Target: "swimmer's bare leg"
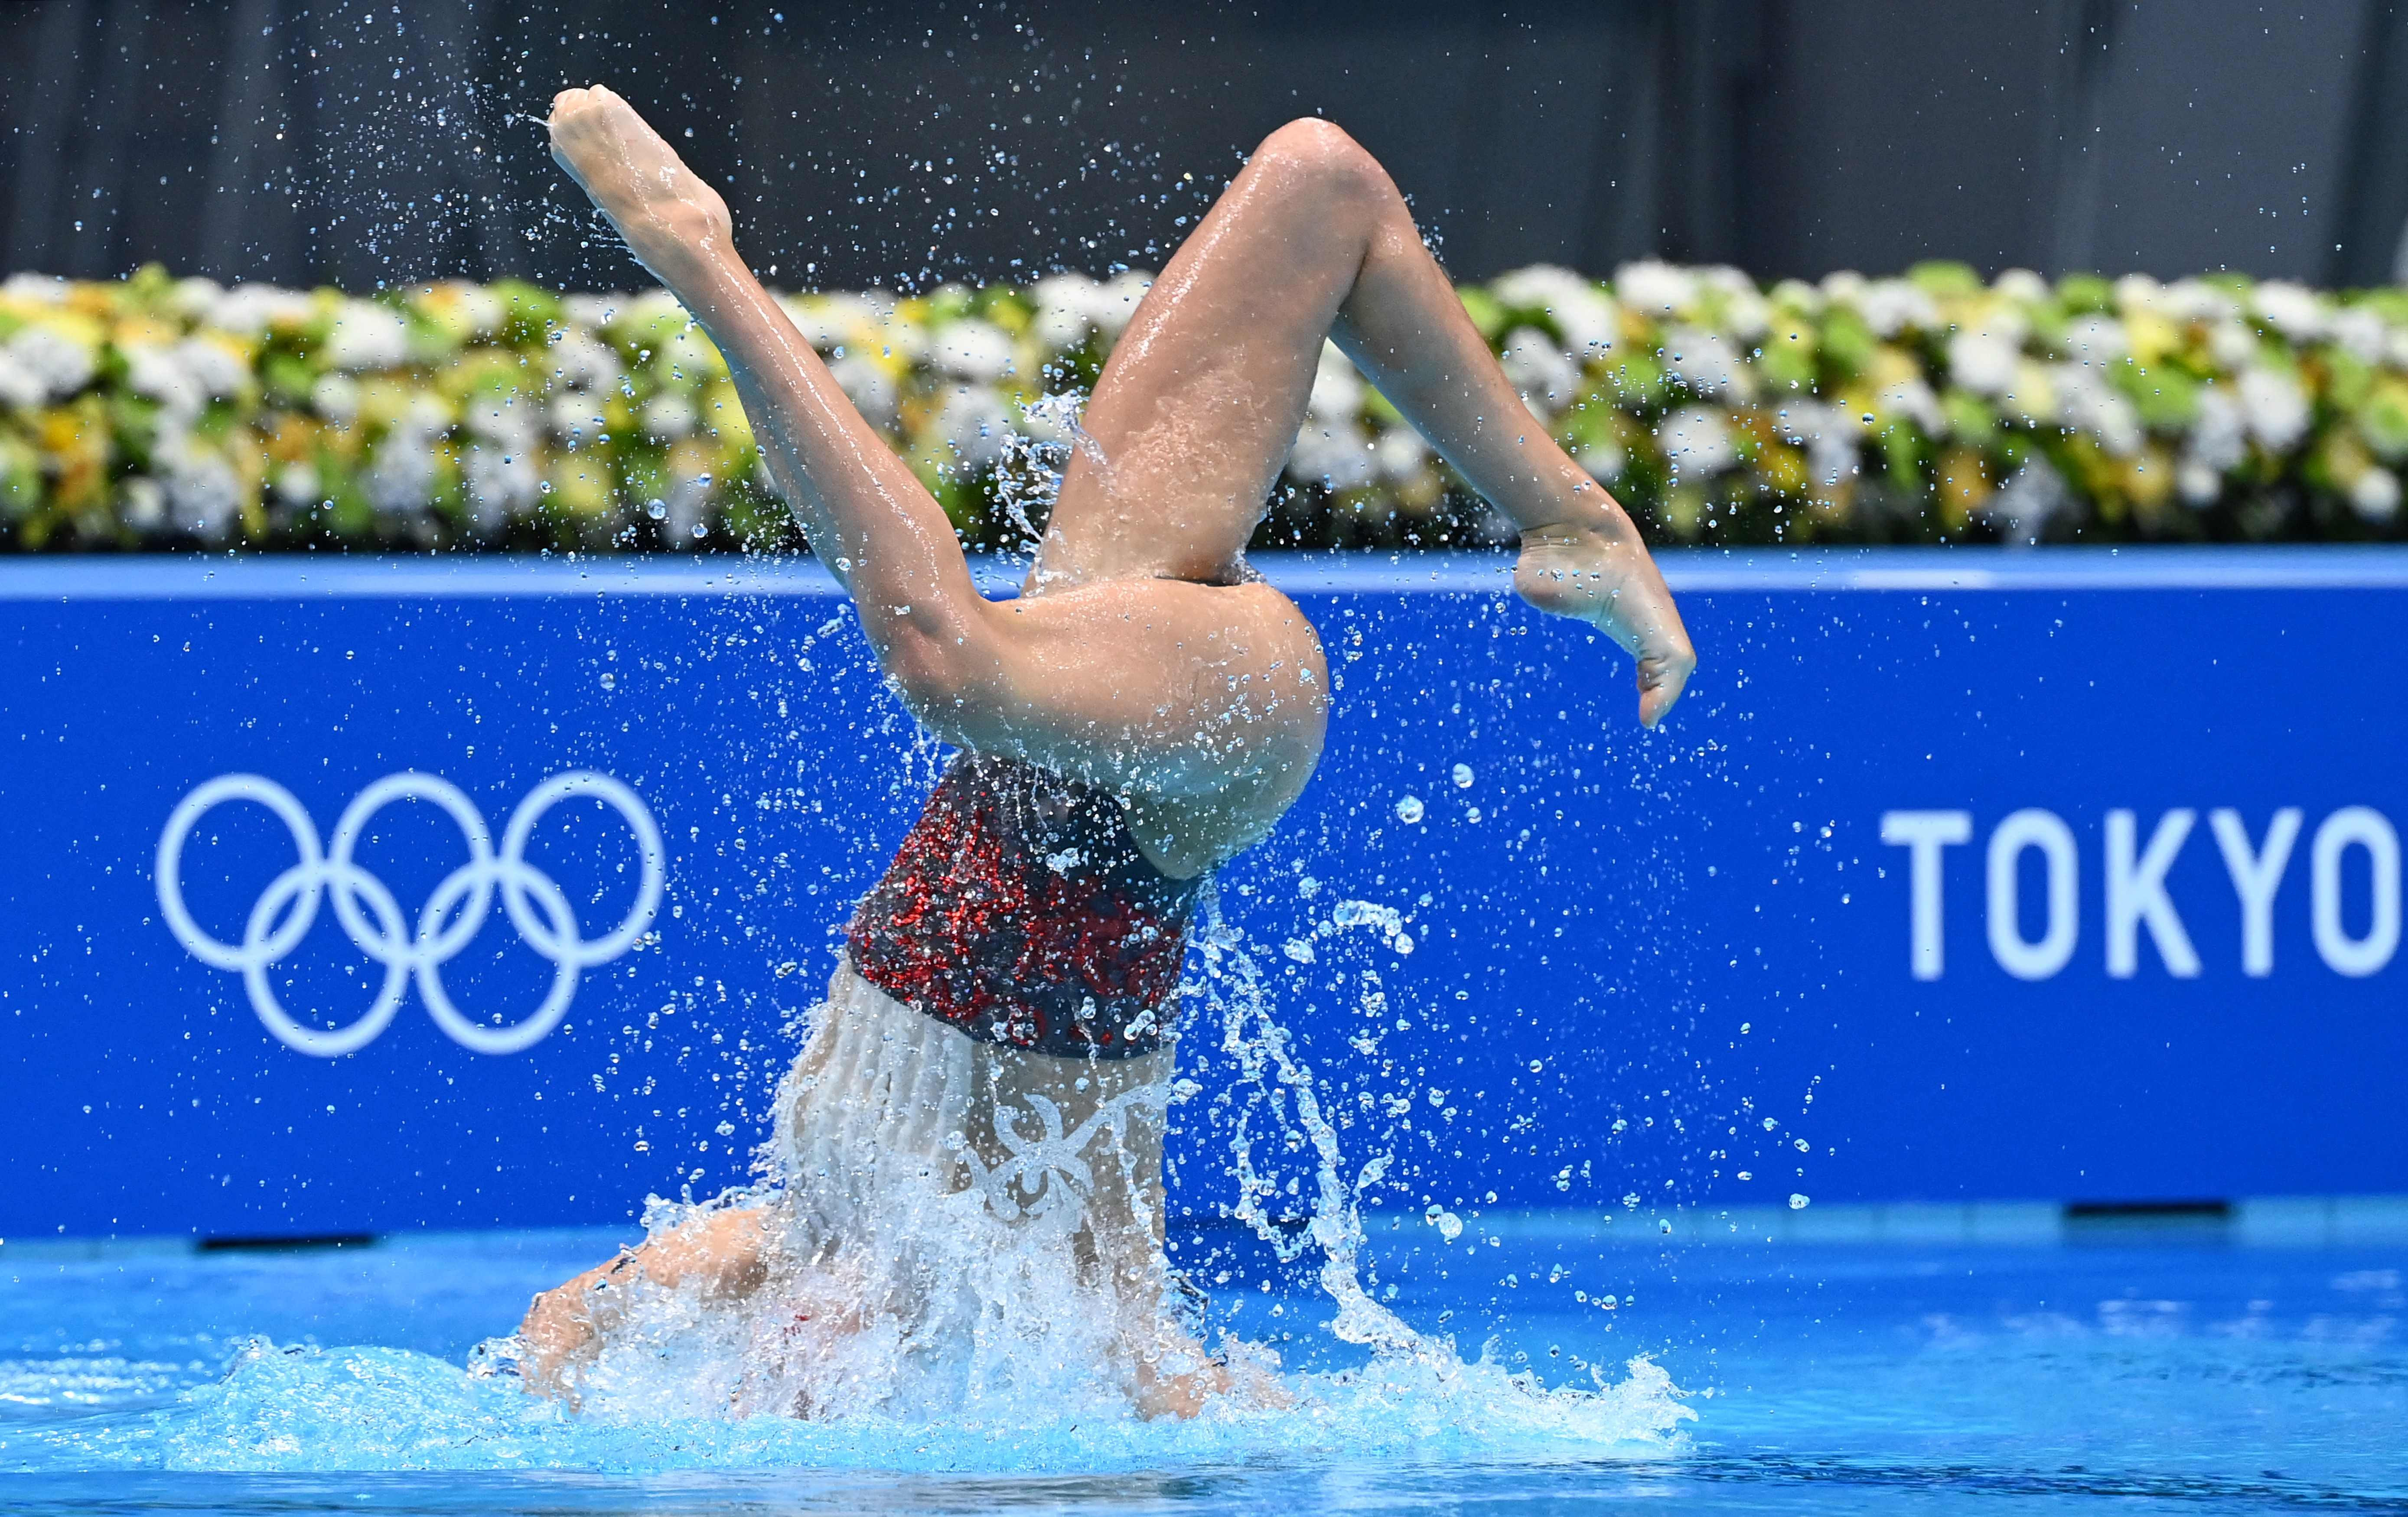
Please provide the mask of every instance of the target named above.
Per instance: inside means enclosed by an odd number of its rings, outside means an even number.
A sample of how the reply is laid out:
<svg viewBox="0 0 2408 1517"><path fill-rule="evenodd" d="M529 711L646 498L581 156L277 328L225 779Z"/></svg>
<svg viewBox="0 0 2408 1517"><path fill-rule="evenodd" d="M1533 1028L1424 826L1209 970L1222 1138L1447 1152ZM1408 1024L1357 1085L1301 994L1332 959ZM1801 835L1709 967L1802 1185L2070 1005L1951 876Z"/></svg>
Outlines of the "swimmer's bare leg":
<svg viewBox="0 0 2408 1517"><path fill-rule="evenodd" d="M1144 574L1227 581L1301 424L1325 336L1334 340L1468 480L1522 530L1516 590L1541 609L1593 622L1637 658L1641 720L1652 725L1678 697L1696 662L1682 622L1639 536L1617 503L1565 453L1522 403L1422 240L1400 193L1377 161L1328 122L1303 119L1270 135L1179 250L1115 346L1082 422L1103 457L1074 453L1043 546L1043 573L1075 583Z"/></svg>
<svg viewBox="0 0 2408 1517"><path fill-rule="evenodd" d="M617 94L599 87L562 93L550 119L553 153L617 227L634 255L677 296L724 354L773 479L799 519L816 554L848 586L873 650L916 716L940 737L983 751L1014 755L1111 789L1128 802L1139 842L1172 875L1194 875L1263 834L1300 792L1318 756L1326 717L1326 671L1312 629L1284 598L1262 584L1227 588L1133 580L996 604L980 596L943 510L852 406L809 343L736 254L726 204Z"/></svg>
<svg viewBox="0 0 2408 1517"><path fill-rule="evenodd" d="M695 1284L706 1300L722 1303L738 1302L759 1288L767 1276L768 1238L761 1208L712 1211L664 1233L535 1298L519 1329L522 1376L529 1389L576 1404L572 1371L597 1352L600 1339L624 1319L629 1294L640 1281L665 1289Z"/></svg>

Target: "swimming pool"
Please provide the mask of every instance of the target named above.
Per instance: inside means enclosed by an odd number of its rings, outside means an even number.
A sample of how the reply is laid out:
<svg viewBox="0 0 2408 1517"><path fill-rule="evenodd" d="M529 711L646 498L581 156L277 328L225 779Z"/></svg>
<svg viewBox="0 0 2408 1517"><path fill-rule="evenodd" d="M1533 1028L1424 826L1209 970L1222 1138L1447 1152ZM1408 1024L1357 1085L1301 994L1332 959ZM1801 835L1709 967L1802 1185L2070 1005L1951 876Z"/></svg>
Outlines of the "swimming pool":
<svg viewBox="0 0 2408 1517"><path fill-rule="evenodd" d="M511 1327L526 1298L622 1238L597 1231L419 1235L361 1248L200 1254L166 1243L0 1247L0 1509L18 1513L403 1511L548 1512L774 1511L1575 1510L1677 1501L1684 1511L2408 1510L2408 1243L2292 1250L2118 1239L2047 1246L1634 1245L1554 1220L1508 1213L1472 1220L1453 1243L1415 1219L1372 1222L1370 1256L1413 1325L1453 1334L1469 1359L1486 1341L1495 1375L1451 1386L1347 1384L1348 1352L1318 1330L1319 1298L1240 1269L1212 1301L1314 1377L1298 1410L1239 1424L1154 1424L1075 1420L1032 1407L1013 1422L826 1426L781 1422L611 1424L564 1417L463 1367L479 1339ZM1679 1393L1638 1386L1571 1414L1500 1372L1584 1384L1588 1363L1619 1383L1643 1352ZM1182 1248L1243 1255L1225 1231L1186 1234Z"/></svg>

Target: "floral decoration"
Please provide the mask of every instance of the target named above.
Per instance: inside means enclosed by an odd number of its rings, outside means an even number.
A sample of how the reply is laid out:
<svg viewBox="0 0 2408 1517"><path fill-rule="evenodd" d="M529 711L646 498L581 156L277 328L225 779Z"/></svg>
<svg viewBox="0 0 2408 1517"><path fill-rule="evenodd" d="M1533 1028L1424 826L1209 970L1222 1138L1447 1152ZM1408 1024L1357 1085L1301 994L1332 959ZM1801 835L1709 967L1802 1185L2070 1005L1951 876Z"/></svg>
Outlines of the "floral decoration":
<svg viewBox="0 0 2408 1517"><path fill-rule="evenodd" d="M1885 279L1848 273L1763 288L1736 269L1626 265L1608 284L1546 266L1461 288L1461 299L1533 414L1664 543L2398 539L2408 445L2408 290L2329 293L2277 280L1998 277L1937 263ZM666 292L570 295L517 281L437 283L360 296L171 278L154 266L121 281L72 282L23 274L0 284L0 544L18 551L217 547L635 551L796 547L719 352ZM1059 273L1026 286L781 295L852 400L922 476L971 545L1024 550L1041 527L1052 481L1076 444L1078 408L1151 283L1141 271L1099 279ZM1498 520L1333 345L1322 351L1305 419L1256 541L1259 546L1440 546L1511 540Z"/></svg>

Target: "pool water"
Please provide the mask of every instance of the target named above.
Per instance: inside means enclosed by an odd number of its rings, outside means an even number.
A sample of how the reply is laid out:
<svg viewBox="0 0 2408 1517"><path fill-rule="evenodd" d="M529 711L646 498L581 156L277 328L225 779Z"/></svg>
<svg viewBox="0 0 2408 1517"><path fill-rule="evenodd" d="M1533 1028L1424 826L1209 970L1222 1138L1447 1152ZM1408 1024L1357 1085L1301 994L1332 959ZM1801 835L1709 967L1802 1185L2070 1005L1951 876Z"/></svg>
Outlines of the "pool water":
<svg viewBox="0 0 2408 1517"><path fill-rule="evenodd" d="M609 1252L618 1234L565 1232L428 1236L348 1249L202 1254L161 1244L0 1246L0 1510L10 1513L399 1511L517 1513L1054 1510L1584 1510L1622 1503L1690 1511L2408 1510L2408 1247L2299 1251L2133 1241L1979 1250L1826 1245L1641 1247L1492 1215L1450 1242L1430 1226L1374 1224L1370 1257L1414 1326L1452 1334L1478 1372L1443 1384L1355 1376L1363 1354L1329 1339L1309 1290L1269 1291L1241 1267L1212 1309L1278 1347L1306 1393L1289 1414L1174 1425L1027 1412L1008 1424L603 1424L569 1416L464 1367L479 1340L509 1330L530 1295ZM1186 1249L1239 1256L1229 1234L1202 1233ZM1601 1381L1614 1389L1575 1400L1541 1388Z"/></svg>

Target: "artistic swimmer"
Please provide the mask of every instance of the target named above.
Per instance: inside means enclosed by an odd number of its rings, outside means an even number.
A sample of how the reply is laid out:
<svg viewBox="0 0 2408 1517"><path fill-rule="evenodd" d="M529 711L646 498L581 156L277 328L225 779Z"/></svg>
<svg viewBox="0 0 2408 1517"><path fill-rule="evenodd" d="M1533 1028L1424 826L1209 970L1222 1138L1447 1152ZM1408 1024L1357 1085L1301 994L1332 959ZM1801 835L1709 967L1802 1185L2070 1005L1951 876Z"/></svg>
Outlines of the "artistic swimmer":
<svg viewBox="0 0 2408 1517"><path fill-rule="evenodd" d="M1162 1146L1182 965L1194 902L1210 871L1264 837L1307 785L1325 741L1328 675L1313 627L1242 558L1305 413L1324 340L1332 340L1522 536L1514 588L1538 609L1593 623L1635 658L1640 720L1653 727L1679 697L1696 660L1664 582L1622 508L1533 420L1486 348L1381 165L1335 125L1303 119L1270 135L1198 224L1136 309L1095 388L1023 595L998 603L979 594L945 512L853 406L806 338L735 252L727 206L618 94L598 86L559 94L549 121L553 155L724 353L772 479L850 596L884 674L924 727L959 751L883 879L860 906L825 1002L777 1097L776 1169L763 1192L659 1230L645 1245L538 1298L520 1333L528 1382L575 1402L603 1394L617 1342L641 1337L652 1356L709 1338L743 1367L709 1394L734 1410L803 1415L951 1394L1008 1339L1045 1337L1047 1356L1091 1352L1086 1367L1144 1415L1191 1414L1247 1379L1180 1325L1164 1243ZM1010 1303L1033 1301L1042 1320L1004 1324Z"/></svg>

